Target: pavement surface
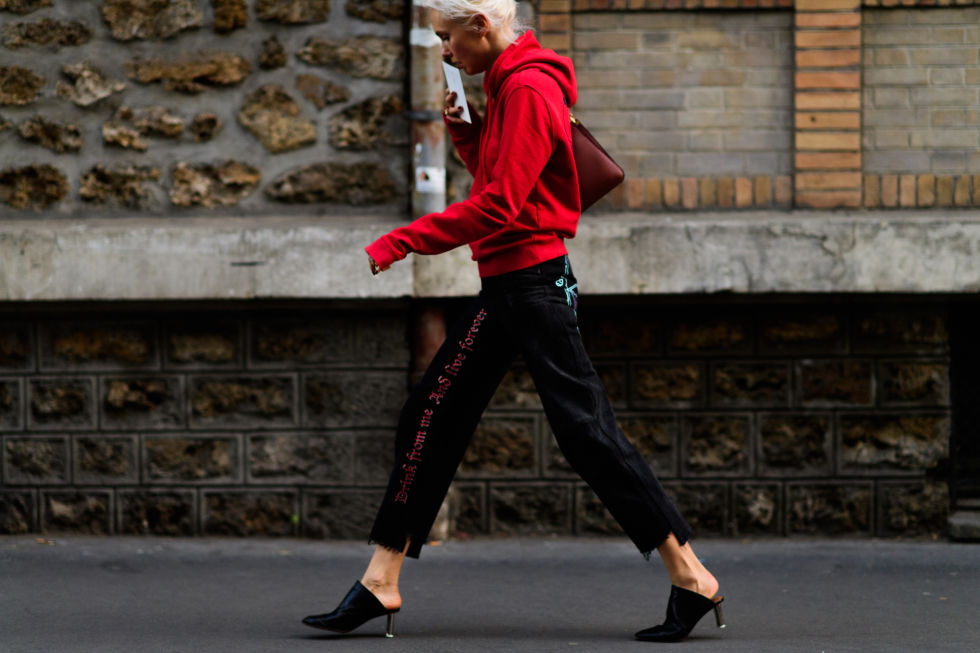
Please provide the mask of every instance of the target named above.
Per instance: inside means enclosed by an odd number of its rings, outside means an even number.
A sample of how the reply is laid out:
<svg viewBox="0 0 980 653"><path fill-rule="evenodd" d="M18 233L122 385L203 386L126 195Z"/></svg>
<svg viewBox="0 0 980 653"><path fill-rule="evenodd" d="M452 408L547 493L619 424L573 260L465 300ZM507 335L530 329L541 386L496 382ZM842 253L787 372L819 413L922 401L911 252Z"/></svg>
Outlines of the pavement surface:
<svg viewBox="0 0 980 653"><path fill-rule="evenodd" d="M371 621L349 637L332 635L302 626L303 615L331 611L361 573L372 549L365 544L287 540L108 538L59 538L39 542L33 537L0 537L0 652L181 652L236 653L352 651L423 652L639 651L664 646L699 652L980 651L980 545L922 541L791 539L697 541L694 548L721 582L728 628L719 631L709 613L683 644L649 644L632 640L633 631L662 622L668 591L668 580L657 558L647 563L622 539L488 539L446 543L424 549L421 560L405 562L401 584L404 606L395 619L395 639L384 639L384 618Z"/></svg>

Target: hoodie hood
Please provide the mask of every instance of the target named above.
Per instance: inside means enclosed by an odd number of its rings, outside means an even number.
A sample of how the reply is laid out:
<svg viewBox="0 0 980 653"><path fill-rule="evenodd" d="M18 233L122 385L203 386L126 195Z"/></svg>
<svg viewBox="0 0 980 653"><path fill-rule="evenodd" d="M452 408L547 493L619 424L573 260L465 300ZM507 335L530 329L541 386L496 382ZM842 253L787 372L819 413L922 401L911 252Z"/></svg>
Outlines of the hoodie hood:
<svg viewBox="0 0 980 653"><path fill-rule="evenodd" d="M534 67L554 78L566 97L570 106L574 105L577 99L577 90L573 65L571 59L541 46L531 31L527 31L502 52L484 78L484 88L488 96L494 96L509 76L523 69Z"/></svg>

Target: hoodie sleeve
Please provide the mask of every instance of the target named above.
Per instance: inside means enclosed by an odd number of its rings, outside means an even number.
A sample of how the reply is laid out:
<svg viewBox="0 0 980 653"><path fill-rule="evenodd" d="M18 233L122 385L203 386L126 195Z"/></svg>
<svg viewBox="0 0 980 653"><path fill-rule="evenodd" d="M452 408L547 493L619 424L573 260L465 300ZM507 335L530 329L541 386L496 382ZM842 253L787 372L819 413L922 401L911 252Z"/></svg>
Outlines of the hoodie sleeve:
<svg viewBox="0 0 980 653"><path fill-rule="evenodd" d="M475 177L479 162L480 135L482 127L482 118L470 103L469 112L472 122L471 124L456 124L445 121L453 144L459 153L469 173Z"/></svg>
<svg viewBox="0 0 980 653"><path fill-rule="evenodd" d="M483 238L510 224L518 215L554 150L554 128L546 100L537 90L528 86L518 86L504 100L503 128L499 142L498 151L487 183L480 192L463 201L451 205L444 212L429 214L390 232L365 249L382 268L406 257L408 253L437 254Z"/></svg>

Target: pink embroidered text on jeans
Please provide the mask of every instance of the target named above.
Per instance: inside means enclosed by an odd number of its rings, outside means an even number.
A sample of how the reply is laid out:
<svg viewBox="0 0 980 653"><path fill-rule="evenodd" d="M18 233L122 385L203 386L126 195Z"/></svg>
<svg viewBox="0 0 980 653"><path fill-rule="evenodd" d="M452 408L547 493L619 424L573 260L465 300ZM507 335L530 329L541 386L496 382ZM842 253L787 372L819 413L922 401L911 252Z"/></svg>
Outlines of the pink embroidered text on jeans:
<svg viewBox="0 0 980 653"><path fill-rule="evenodd" d="M437 388L431 392L428 398L438 406L445 397L454 377L457 377L462 370L466 356L464 351L472 352L480 326L486 315L485 309L480 308L464 338L458 341L459 350L451 363L444 366L445 375L440 375L436 380ZM401 490L395 494L394 502L407 503L411 487L414 481L418 467L417 463L422 463L422 453L428 428L437 408L424 408L420 417L418 428L412 447L406 454L407 459L414 464L402 463L402 469Z"/></svg>

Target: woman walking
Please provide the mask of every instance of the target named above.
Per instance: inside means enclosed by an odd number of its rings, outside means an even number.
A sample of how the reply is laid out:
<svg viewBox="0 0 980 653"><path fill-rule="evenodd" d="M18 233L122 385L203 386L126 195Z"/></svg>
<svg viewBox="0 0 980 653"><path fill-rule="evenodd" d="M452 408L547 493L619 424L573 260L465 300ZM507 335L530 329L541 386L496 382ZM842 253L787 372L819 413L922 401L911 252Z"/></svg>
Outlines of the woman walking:
<svg viewBox="0 0 980 653"><path fill-rule="evenodd" d="M717 580L697 559L687 542L691 531L643 459L617 426L608 398L584 349L577 326L577 286L563 241L574 236L580 215L578 180L571 147L569 108L577 96L572 60L541 47L530 31L517 35L515 0L423 0L431 12L431 24L442 42L443 57L469 74L483 73L488 106L482 119L471 106L472 125L460 119L462 107L454 108L454 95L447 93L444 115L453 142L475 180L469 198L388 233L366 248L374 275L410 254L438 254L469 243L483 283L479 297L448 331L447 338L401 411L396 438L396 463L369 538L377 545L365 573L333 612L307 617L304 624L336 632L349 632L366 621L386 614L391 637L394 613L403 605L397 582L405 556L417 558L482 413L514 359L522 354L560 448L576 472L588 483L644 556L658 550L672 582L665 623L636 633L638 640L679 641L713 608L721 626Z"/></svg>

